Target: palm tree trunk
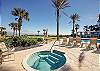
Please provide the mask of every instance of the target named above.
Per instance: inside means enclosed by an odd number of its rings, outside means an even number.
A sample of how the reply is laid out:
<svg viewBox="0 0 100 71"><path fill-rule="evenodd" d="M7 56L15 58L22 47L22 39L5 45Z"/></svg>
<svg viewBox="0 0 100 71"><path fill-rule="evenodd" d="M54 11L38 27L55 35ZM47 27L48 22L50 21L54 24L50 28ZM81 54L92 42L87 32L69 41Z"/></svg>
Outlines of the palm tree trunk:
<svg viewBox="0 0 100 71"><path fill-rule="evenodd" d="M13 37L15 33L15 30L13 30Z"/></svg>
<svg viewBox="0 0 100 71"><path fill-rule="evenodd" d="M57 40L59 40L59 9L57 9Z"/></svg>
<svg viewBox="0 0 100 71"><path fill-rule="evenodd" d="M45 35L45 30L43 33L44 37Z"/></svg>
<svg viewBox="0 0 100 71"><path fill-rule="evenodd" d="M19 31L19 37L20 35L20 29Z"/></svg>
<svg viewBox="0 0 100 71"><path fill-rule="evenodd" d="M18 28L19 33L19 37L20 35L21 28L20 24Z"/></svg>
<svg viewBox="0 0 100 71"><path fill-rule="evenodd" d="M17 28L16 30L16 37L17 35Z"/></svg>
<svg viewBox="0 0 100 71"><path fill-rule="evenodd" d="M76 30L76 37L78 35L77 28Z"/></svg>
<svg viewBox="0 0 100 71"><path fill-rule="evenodd" d="M73 39L74 37L74 29L75 21L73 19Z"/></svg>
<svg viewBox="0 0 100 71"><path fill-rule="evenodd" d="M21 16L18 20L18 27L19 35L20 37L20 33L22 24L22 20Z"/></svg>

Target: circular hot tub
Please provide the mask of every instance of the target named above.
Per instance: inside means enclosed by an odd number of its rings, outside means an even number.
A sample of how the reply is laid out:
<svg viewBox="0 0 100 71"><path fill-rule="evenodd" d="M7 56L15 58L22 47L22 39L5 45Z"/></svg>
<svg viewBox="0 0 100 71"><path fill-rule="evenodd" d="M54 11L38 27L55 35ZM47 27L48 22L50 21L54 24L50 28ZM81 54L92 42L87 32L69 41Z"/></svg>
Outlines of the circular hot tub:
<svg viewBox="0 0 100 71"><path fill-rule="evenodd" d="M52 54L50 51L42 51L34 53L33 53L23 61L23 65L26 70L29 71L56 71L66 63L66 56L65 58L64 53L56 50L53 50Z"/></svg>

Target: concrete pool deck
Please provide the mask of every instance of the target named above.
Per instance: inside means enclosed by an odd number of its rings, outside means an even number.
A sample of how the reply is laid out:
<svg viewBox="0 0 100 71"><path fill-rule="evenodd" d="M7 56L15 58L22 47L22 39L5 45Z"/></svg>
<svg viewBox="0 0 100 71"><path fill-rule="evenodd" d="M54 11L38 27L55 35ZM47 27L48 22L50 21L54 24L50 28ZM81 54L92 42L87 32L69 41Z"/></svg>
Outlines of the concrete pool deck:
<svg viewBox="0 0 100 71"><path fill-rule="evenodd" d="M92 54L93 50L89 51L85 51L85 58L82 64L82 67L79 68L78 59L80 53L82 49L85 49L83 48L70 48L62 47L54 46L54 50L55 49L59 51L65 52L65 55L67 59L67 64L63 65L65 66L63 67L58 71L100 71L100 67L99 62L100 64L99 59L100 57L99 56L100 54L93 53ZM31 53L40 51L45 50L50 50L51 45L52 47L53 42L52 42L48 44L40 47L37 47L25 50L15 52L15 60L14 61L6 60L5 63L4 61L2 65L0 65L0 71L27 71L23 68L22 63L23 59L29 54L31 54ZM68 70L67 68L69 68L66 66L70 66L71 69Z"/></svg>

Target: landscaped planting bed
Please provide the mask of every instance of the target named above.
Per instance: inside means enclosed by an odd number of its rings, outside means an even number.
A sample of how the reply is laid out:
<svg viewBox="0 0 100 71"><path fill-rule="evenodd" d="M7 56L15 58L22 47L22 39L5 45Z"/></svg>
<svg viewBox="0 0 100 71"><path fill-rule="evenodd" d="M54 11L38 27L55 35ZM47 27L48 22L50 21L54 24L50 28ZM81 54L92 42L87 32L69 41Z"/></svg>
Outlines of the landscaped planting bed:
<svg viewBox="0 0 100 71"><path fill-rule="evenodd" d="M9 46L20 47L18 46L24 47L38 44L38 43L43 41L43 38L34 38L26 36L22 36L18 37L11 37L7 39L4 40L5 44L8 46Z"/></svg>

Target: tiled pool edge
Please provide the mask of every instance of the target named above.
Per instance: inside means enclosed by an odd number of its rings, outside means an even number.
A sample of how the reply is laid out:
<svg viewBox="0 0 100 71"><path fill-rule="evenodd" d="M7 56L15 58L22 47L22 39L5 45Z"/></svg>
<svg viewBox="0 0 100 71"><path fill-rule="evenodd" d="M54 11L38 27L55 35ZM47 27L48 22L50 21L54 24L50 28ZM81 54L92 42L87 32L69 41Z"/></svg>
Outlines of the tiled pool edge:
<svg viewBox="0 0 100 71"><path fill-rule="evenodd" d="M22 64L21 62L23 68L27 71L39 71L32 68L27 64L27 60L31 54L34 54L32 53L28 54L30 55L26 55L26 57L22 60Z"/></svg>

